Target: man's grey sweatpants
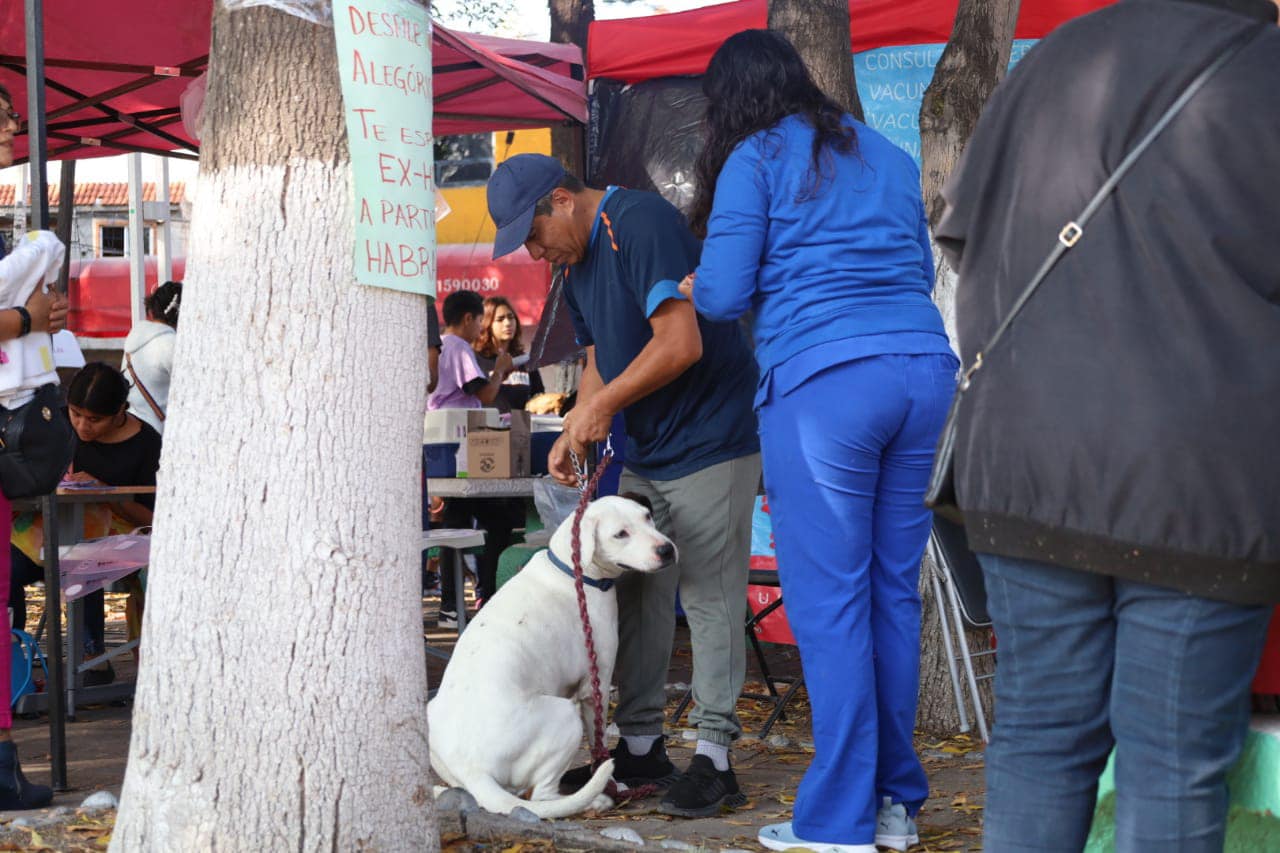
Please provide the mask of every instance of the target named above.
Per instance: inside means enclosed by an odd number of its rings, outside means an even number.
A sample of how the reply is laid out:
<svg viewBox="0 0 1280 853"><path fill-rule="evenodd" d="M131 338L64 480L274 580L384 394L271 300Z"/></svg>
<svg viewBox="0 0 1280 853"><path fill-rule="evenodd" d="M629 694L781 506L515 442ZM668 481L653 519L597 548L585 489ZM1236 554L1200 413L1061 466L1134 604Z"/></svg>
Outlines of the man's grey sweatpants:
<svg viewBox="0 0 1280 853"><path fill-rule="evenodd" d="M620 696L614 719L623 735L652 735L663 733L666 684L674 635L676 586L691 632L693 663L692 689L695 706L690 718L702 740L727 745L742 733L735 707L743 684L745 664L744 629L752 512L761 472L761 459L758 453L720 463L673 481L648 480L626 469L620 479L619 492L635 492L651 500L656 526L677 544L679 558L676 566L654 574L626 573L617 583L619 610L619 648L615 670Z"/></svg>

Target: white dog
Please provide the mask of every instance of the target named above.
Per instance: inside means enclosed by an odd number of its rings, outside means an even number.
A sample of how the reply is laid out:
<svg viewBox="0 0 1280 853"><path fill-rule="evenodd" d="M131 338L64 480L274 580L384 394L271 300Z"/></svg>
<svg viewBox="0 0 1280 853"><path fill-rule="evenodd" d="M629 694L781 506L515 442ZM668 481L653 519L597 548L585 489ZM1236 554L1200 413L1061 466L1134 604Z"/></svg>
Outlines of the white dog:
<svg viewBox="0 0 1280 853"><path fill-rule="evenodd" d="M485 810L503 815L521 806L542 818L560 818L589 809L608 809L613 803L602 793L613 771L613 760L605 761L582 789L566 797L559 794L560 779L572 761L586 731L590 742L594 737L594 717L588 660L573 579L570 517L552 535L549 551L539 553L485 605L459 639L435 697L428 705L431 764L440 781L468 790ZM605 497L589 505L580 527L581 553L588 611L593 631L601 688L606 702L617 650L617 600L611 582L625 571L654 572L675 563L676 546L656 529L647 508L622 497Z"/></svg>

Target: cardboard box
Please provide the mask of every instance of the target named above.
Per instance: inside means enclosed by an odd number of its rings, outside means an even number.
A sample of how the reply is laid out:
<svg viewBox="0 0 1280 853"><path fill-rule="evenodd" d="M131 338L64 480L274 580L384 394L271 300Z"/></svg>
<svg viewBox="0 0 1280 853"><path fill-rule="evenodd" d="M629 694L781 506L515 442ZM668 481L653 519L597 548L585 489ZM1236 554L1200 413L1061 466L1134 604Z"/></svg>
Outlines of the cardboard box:
<svg viewBox="0 0 1280 853"><path fill-rule="evenodd" d="M489 408L479 409L442 409L426 412L424 418L424 431L423 444L464 443L470 429L500 428L501 424L500 414L497 409Z"/></svg>
<svg viewBox="0 0 1280 853"><path fill-rule="evenodd" d="M501 430L487 429L470 430L466 436L467 456L467 477L472 478L506 479L530 476L530 422L528 412L512 411L510 428Z"/></svg>

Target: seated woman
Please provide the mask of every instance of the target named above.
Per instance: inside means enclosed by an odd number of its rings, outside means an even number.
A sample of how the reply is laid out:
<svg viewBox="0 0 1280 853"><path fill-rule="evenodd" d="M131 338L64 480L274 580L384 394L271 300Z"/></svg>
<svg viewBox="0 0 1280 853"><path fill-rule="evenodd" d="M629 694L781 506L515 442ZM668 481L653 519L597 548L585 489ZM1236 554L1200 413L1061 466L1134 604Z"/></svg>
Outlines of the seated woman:
<svg viewBox="0 0 1280 853"><path fill-rule="evenodd" d="M152 427L127 411L128 383L118 369L102 362L91 362L76 373L67 389L68 415L80 441L65 481L122 486L155 486L162 439ZM21 586L44 577L40 565L43 535L38 514L15 518L12 553L14 559L10 595L15 624L25 620L25 599ZM151 524L155 497L141 494L134 500L86 507L84 535L89 538L126 532ZM84 597L86 652L91 655L100 654L104 647L105 612L103 591L97 591ZM139 585L127 608L130 637L136 636L140 626L141 590ZM102 676L93 672L86 675L87 684L102 680Z"/></svg>

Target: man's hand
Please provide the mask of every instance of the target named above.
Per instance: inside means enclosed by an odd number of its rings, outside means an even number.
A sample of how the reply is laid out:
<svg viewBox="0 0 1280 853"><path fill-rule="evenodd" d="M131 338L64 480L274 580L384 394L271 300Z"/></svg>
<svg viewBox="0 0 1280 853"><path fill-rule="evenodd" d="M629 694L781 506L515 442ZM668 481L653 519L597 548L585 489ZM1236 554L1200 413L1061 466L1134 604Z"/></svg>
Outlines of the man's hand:
<svg viewBox="0 0 1280 853"><path fill-rule="evenodd" d="M583 446L606 440L609 436L613 413L605 410L595 404L596 397L592 400L578 405L565 416L563 430L576 445Z"/></svg>
<svg viewBox="0 0 1280 853"><path fill-rule="evenodd" d="M567 433L562 433L553 445L548 455L548 473L560 484L576 488L580 485L570 457L570 449L578 454L579 459L585 459L585 447L581 445L575 445Z"/></svg>

